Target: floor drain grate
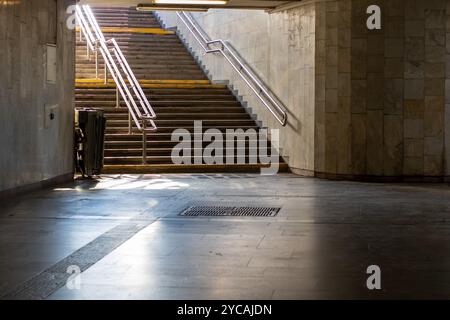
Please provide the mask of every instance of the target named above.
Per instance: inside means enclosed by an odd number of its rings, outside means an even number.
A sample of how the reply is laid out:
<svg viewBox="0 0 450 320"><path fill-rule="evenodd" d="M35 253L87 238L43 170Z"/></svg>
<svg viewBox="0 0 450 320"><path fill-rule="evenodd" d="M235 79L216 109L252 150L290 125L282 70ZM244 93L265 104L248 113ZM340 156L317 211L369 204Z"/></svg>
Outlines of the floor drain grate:
<svg viewBox="0 0 450 320"><path fill-rule="evenodd" d="M266 217L273 217L277 215L281 208L279 207L251 207L247 206L243 207L217 206L190 206L178 215L183 216L243 216Z"/></svg>

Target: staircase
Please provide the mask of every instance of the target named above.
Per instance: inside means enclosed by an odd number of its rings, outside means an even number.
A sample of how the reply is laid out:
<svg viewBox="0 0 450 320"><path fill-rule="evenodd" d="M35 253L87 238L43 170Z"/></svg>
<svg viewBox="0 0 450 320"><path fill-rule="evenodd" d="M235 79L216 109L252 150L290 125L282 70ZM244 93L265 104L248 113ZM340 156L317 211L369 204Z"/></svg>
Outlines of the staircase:
<svg viewBox="0 0 450 320"><path fill-rule="evenodd" d="M226 129L259 129L257 123L226 86L211 83L194 59L173 31L162 29L159 23L151 13L138 12L133 8L107 8L93 7L93 11L106 39L115 38L119 45L157 115L155 122L158 127L157 133L147 134L147 158L144 164L142 160L142 134L134 129L129 135L128 124L128 113L125 103L120 100L117 108L115 84L111 80L104 82L104 64L100 54L98 58L98 74L95 67L95 57L92 53L87 57L86 44L77 37L76 56L76 107L88 107L104 109L107 120L105 143L105 173L145 173L168 172L258 172L263 165L258 163L251 164L246 160L246 164L183 164L179 165L173 164L171 156L172 148L179 143L171 141L172 131L182 128L194 132L194 120L201 120L203 131L214 127L224 133ZM280 172L288 170L287 165L280 156L279 161ZM248 140L245 145L247 155L251 145ZM192 154L192 163L196 163L195 154L194 148ZM203 141L203 148L210 143Z"/></svg>

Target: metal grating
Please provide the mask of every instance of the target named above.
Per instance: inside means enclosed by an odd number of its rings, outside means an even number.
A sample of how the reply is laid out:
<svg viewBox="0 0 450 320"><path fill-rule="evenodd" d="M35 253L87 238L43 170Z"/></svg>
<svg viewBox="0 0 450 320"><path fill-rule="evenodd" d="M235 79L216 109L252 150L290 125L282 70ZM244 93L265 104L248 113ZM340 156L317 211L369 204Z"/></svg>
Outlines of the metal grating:
<svg viewBox="0 0 450 320"><path fill-rule="evenodd" d="M223 206L190 206L178 215L183 216L241 216L264 217L273 217L277 215L281 208L279 207L255 207L245 206L241 207Z"/></svg>

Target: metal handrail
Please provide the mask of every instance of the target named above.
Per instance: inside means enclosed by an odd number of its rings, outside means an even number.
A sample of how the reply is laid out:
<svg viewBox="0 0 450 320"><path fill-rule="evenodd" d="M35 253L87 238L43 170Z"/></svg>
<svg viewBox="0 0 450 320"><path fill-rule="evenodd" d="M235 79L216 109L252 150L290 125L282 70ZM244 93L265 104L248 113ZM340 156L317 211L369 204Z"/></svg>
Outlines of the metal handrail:
<svg viewBox="0 0 450 320"><path fill-rule="evenodd" d="M114 38L107 40L113 44L115 52L118 56L123 68L125 68L127 71L126 75L128 80L131 85L133 90L139 101L142 106L145 113L142 117L146 117L152 119L156 118L156 115L140 85L134 74L131 69L122 51Z"/></svg>
<svg viewBox="0 0 450 320"><path fill-rule="evenodd" d="M80 27L80 39L84 34L87 44L87 55L90 60L90 51L95 52L96 70L96 75L98 79L98 51L102 55L105 65L105 84L108 81L107 76L108 70L111 75L116 86L116 107L120 106L119 93L127 107L129 115L128 133L132 135L132 119L138 130L142 132L143 136L143 163L146 164L147 150L147 132L155 132L157 127L154 121L156 115L133 72L115 39L113 38L106 40L89 5L76 6L77 19ZM138 103L132 93L136 96Z"/></svg>
<svg viewBox="0 0 450 320"><path fill-rule="evenodd" d="M100 50L107 65L109 64L109 69L112 76L117 78L124 90L127 96L123 96L125 102L130 101L133 107L128 109L133 113L133 108L139 119L154 119L156 116L141 87L130 67L115 39L113 38L106 41L100 28L89 6L84 5L88 18L91 23L98 38L98 43L100 43ZM125 75L135 94L139 98L140 106L144 111L143 115L141 112L135 101L133 96L130 92L128 87L114 59L109 51L113 52L118 63ZM140 130L142 129L138 121L136 125ZM107 45L111 43L114 47L110 49ZM150 131L151 127L146 129Z"/></svg>
<svg viewBox="0 0 450 320"><path fill-rule="evenodd" d="M207 53L221 53L224 57L238 73L245 82L252 90L264 105L272 114L283 127L287 124L287 117L286 108L274 98L274 94L267 89L253 72L245 64L242 60L232 49L226 42L220 39L216 40L210 40L208 36L199 28L191 17L185 12L177 12L178 16L197 41L202 48ZM210 45L219 44L222 48L210 48Z"/></svg>

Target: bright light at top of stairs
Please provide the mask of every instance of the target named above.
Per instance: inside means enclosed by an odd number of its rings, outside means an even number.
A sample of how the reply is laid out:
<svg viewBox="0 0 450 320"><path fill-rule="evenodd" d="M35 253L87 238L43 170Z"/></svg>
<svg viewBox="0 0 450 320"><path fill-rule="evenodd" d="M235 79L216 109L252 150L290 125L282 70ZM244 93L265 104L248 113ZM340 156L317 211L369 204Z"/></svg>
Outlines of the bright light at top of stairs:
<svg viewBox="0 0 450 320"><path fill-rule="evenodd" d="M153 5L154 4L165 4L184 5L223 5L227 4L228 0L152 0Z"/></svg>

